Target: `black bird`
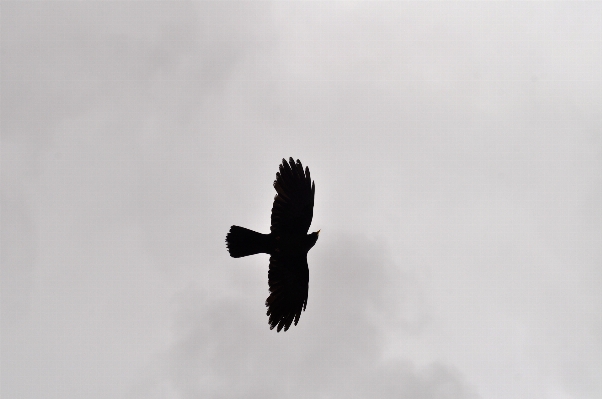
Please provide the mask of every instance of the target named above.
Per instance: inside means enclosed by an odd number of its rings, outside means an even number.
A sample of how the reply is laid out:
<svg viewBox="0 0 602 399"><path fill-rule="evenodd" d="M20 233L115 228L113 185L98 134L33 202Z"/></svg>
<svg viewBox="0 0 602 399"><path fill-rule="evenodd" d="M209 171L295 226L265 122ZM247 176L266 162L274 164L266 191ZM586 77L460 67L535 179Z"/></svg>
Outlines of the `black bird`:
<svg viewBox="0 0 602 399"><path fill-rule="evenodd" d="M315 190L315 184L311 181L309 168L304 169L299 159L294 163L292 156L288 162L283 159L273 185L277 192L272 209L270 234L263 234L241 227L232 225L226 239L226 245L231 256L237 258L260 253L266 253L270 255L268 278L270 295L265 302L271 330L277 326L278 333L282 328L286 332L293 321L296 326L302 312L307 306L309 274L307 259L308 251L315 245L320 231L307 234L312 221Z"/></svg>

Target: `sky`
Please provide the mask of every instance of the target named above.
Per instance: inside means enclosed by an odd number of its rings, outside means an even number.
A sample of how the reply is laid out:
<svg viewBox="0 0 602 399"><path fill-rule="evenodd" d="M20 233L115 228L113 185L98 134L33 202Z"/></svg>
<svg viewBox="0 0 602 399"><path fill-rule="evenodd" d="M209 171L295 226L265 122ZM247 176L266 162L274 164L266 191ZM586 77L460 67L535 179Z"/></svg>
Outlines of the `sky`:
<svg viewBox="0 0 602 399"><path fill-rule="evenodd" d="M1 397L12 398L512 398L602 398L602 85L602 3L373 3L244 3L1 2L1 215ZM233 223L267 234L274 191L272 184L282 158L294 157L310 168L316 187L312 232L321 229L320 239L308 255L310 274L308 305L297 326L280 333L269 330L266 313L268 254L236 259L228 256L224 238Z"/></svg>

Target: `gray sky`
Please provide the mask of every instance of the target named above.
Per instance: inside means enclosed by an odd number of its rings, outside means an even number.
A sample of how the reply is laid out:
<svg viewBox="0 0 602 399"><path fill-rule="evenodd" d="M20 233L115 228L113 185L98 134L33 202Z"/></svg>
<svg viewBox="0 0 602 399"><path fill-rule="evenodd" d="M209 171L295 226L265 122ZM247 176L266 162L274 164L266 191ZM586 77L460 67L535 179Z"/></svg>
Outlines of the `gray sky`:
<svg viewBox="0 0 602 399"><path fill-rule="evenodd" d="M602 398L602 42L602 3L304 3L1 3L1 244L1 391L6 398L309 398ZM223 241L232 223L268 233L275 175L282 157L299 157L317 183L312 230L323 230L310 256L309 304L298 325L280 334L269 330L264 304L267 293L268 255L231 259Z"/></svg>

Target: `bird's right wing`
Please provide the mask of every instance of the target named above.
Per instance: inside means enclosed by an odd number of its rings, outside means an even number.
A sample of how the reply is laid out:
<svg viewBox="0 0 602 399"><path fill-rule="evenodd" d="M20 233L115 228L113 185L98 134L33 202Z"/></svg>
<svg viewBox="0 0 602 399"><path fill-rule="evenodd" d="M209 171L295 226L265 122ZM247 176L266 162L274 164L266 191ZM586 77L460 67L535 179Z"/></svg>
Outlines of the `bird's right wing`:
<svg viewBox="0 0 602 399"><path fill-rule="evenodd" d="M304 172L302 164L298 159L296 164L291 156L288 162L283 159L273 185L277 192L274 200L271 217L271 232L275 234L289 234L296 235L307 234L313 217L313 211L315 190L315 186L311 180L309 169L306 167Z"/></svg>
<svg viewBox="0 0 602 399"><path fill-rule="evenodd" d="M270 294L266 300L267 312L269 319L270 329L277 327L278 333L282 329L287 330L293 322L296 326L302 311L304 311L307 304L308 292L309 273L306 256L294 257L279 257L276 253L270 257L270 262L268 275Z"/></svg>

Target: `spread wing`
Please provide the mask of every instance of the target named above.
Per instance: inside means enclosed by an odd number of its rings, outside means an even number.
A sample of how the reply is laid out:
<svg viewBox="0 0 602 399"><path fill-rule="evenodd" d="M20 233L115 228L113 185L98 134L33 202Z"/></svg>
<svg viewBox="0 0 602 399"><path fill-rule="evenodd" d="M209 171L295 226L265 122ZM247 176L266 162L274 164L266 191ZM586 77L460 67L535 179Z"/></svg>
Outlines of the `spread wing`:
<svg viewBox="0 0 602 399"><path fill-rule="evenodd" d="M290 234L294 235L307 234L313 217L313 213L315 186L311 181L309 169L306 167L304 172L302 164L298 159L296 164L291 156L288 163L284 158L276 175L276 179L273 184L277 192L274 200L271 217L271 232L277 234Z"/></svg>
<svg viewBox="0 0 602 399"><path fill-rule="evenodd" d="M301 312L305 310L307 304L309 273L306 255L292 258L288 257L283 258L273 254L270 258L270 263L268 275L270 294L266 300L267 312L269 319L270 329L277 327L278 333L282 329L287 330L293 322L297 325Z"/></svg>

